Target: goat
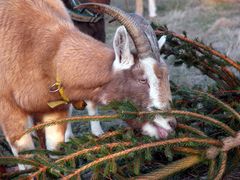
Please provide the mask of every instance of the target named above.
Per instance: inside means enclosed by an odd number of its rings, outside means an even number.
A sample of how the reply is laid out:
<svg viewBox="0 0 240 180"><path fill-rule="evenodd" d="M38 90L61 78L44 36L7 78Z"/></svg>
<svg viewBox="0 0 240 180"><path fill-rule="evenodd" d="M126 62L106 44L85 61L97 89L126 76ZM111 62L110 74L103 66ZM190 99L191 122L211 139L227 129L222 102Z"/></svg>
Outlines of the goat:
<svg viewBox="0 0 240 180"><path fill-rule="evenodd" d="M97 14L93 12L89 12L88 16L82 15L80 15L74 12L74 7L75 7L81 3L85 3L92 2L97 3L110 4L110 0L62 0L64 4L67 8L75 26L82 32L83 32L91 36L100 41L105 42L105 25L104 18L101 14ZM91 131L94 135L98 136L104 133L98 121L91 121L90 123L91 127ZM40 143L42 148L46 148L45 139L45 134L43 130L38 130L37 133L38 139L39 137ZM71 125L72 124L68 123L67 130L68 135L65 136L67 137L64 141L68 141L69 138L73 136ZM78 106L77 109L79 109L79 105L79 104L84 106L80 107L81 109L85 107L86 103L84 101L80 101L76 103L75 102L74 107ZM40 118L36 117L35 120L34 124L38 123L38 119ZM94 21L92 20L95 16L98 20ZM70 107L69 116L71 113L72 107ZM87 108L87 110L90 105L90 103Z"/></svg>
<svg viewBox="0 0 240 180"><path fill-rule="evenodd" d="M115 17L122 25L116 31L112 48L79 31L74 25L63 3L59 0L14 0L8 1L0 0L0 69L1 73L0 84L0 124L14 155L18 156L19 151L34 149L34 145L31 135L27 134L16 140L15 138L26 130L27 120L31 117L43 122L47 122L67 117L69 105L63 104L53 109L48 106L49 102L65 99L59 89L64 90L64 96L68 98L69 102L74 103L80 100L86 100L88 104L88 110L90 115L96 114L96 104L107 104L113 100L120 100L129 99L141 108L149 110L156 109L166 110L170 109L171 95L167 66L154 51L158 48L154 40L154 47L133 17L119 9L101 4L86 4L82 6L96 9ZM166 138L173 130L176 123L173 117L162 117L157 114L152 122L146 122L142 127L143 134L158 138ZM47 150L58 150L59 144L65 140L66 125L53 125L45 128ZM133 54L130 50L128 32L133 40L137 53ZM50 87L55 86L59 83L54 93Z"/></svg>

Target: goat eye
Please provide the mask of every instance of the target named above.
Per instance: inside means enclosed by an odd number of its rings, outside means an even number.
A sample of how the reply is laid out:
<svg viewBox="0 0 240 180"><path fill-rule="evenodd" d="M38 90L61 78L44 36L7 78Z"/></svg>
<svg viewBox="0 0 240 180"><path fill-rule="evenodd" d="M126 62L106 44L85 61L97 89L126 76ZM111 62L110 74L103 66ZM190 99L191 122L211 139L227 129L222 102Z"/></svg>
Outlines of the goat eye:
<svg viewBox="0 0 240 180"><path fill-rule="evenodd" d="M139 79L138 81L142 84L146 84L147 83L147 79Z"/></svg>

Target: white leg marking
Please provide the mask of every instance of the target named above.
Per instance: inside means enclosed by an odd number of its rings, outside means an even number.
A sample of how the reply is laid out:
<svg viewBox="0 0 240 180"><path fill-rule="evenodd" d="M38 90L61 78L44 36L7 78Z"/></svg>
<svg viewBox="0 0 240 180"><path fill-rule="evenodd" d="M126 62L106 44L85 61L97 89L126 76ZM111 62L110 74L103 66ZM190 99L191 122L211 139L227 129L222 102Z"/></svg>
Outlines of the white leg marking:
<svg viewBox="0 0 240 180"><path fill-rule="evenodd" d="M19 151L26 150L30 150L35 148L32 138L30 134L28 134L24 135L20 140L18 140L14 143Z"/></svg>
<svg viewBox="0 0 240 180"><path fill-rule="evenodd" d="M14 156L18 157L18 153L21 151L26 150L30 150L35 149L35 148L32 138L30 134L25 134L27 135L24 135L21 139L16 141L13 146L12 144L11 146L11 144L8 138L5 139L9 142L9 144L11 149ZM32 167L29 165L18 164L19 170L24 170L29 169Z"/></svg>
<svg viewBox="0 0 240 180"><path fill-rule="evenodd" d="M35 148L32 138L30 134L27 134L25 135L14 143L14 145L11 144L8 138L5 139L8 141L8 142L11 148L12 152L15 155L13 156L18 156L18 152L25 150L30 150L35 149Z"/></svg>
<svg viewBox="0 0 240 180"><path fill-rule="evenodd" d="M149 17L153 17L157 16L156 11L156 5L155 0L148 0L149 13Z"/></svg>
<svg viewBox="0 0 240 180"><path fill-rule="evenodd" d="M60 129L59 131L59 126L57 125L53 125L55 126L50 126L45 128L46 138L46 145L48 150L57 150L60 143L64 142L64 135L62 131Z"/></svg>
<svg viewBox="0 0 240 180"><path fill-rule="evenodd" d="M104 132L102 129L102 128L99 121L92 121L90 122L91 126L91 130L92 134L94 134L96 136L101 136Z"/></svg>
<svg viewBox="0 0 240 180"><path fill-rule="evenodd" d="M65 142L67 142L71 139L70 138L74 137L72 130L71 123L69 123L71 122L67 123L67 127L65 133ZM69 109L68 116L69 118L72 114L73 108L72 104Z"/></svg>
<svg viewBox="0 0 240 180"><path fill-rule="evenodd" d="M28 123L27 124L27 128L30 128L34 126L33 120L32 117L29 116L27 121ZM36 137L37 137L36 131L33 131L31 134Z"/></svg>
<svg viewBox="0 0 240 180"><path fill-rule="evenodd" d="M45 128L46 144L48 150L57 150L60 143L64 142L64 133L62 129L61 125L53 125L55 126L50 126ZM47 114L43 116L43 122L47 122L57 120L55 119L59 119L59 115L57 114Z"/></svg>
<svg viewBox="0 0 240 180"><path fill-rule="evenodd" d="M90 122L91 128L92 135L93 133L95 136L99 136L103 134L105 132L102 129L99 121L92 121ZM88 114L91 116L98 114L97 109L98 108L96 108L94 103L90 101L86 101L87 105Z"/></svg>
<svg viewBox="0 0 240 180"><path fill-rule="evenodd" d="M65 142L67 142L71 139L70 138L74 137L72 130L71 123L67 123L67 127L65 133Z"/></svg>

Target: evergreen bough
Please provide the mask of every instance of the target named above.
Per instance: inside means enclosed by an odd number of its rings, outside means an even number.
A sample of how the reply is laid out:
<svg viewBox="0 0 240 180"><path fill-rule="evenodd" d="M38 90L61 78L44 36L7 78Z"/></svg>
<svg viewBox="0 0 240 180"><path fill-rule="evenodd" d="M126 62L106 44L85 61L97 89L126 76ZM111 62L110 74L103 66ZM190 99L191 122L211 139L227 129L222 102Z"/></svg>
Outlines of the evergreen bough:
<svg viewBox="0 0 240 180"><path fill-rule="evenodd" d="M141 120L143 116L151 122L151 117L156 114L176 116L178 123L175 135L167 140L156 141L155 139L137 134L132 129L128 128L108 132L98 138L88 134L84 134L80 137L72 138L69 142L62 144L60 151L56 152L39 149L22 152L19 157L5 156L0 156L0 165L9 166L19 164L31 165L31 169L24 171L1 174L0 178L5 179L9 178L26 179L36 178L43 179L47 177L57 179L78 179L80 174L83 178L91 171L92 179L124 179L133 177L137 179L160 179L170 177L184 177L187 168L195 177L206 176L210 179L221 179L227 171L228 173L239 164L240 158L240 152L239 148L240 144L240 117L239 113L240 107L239 103L240 99L240 79L233 73L232 68L240 72L240 67L239 63L213 49L211 46L207 46L197 40L190 40L185 32L181 35L171 32L165 27L157 27L153 25L156 31L156 36L167 35L167 44L169 45L162 50L166 56L175 55L175 66L185 64L189 67L193 66L201 70L202 73L210 77L217 83L216 87L212 88L207 92L204 92L198 89L194 90L184 87L179 87L172 83L173 103L175 109L168 111L140 112L134 104L128 101L118 102L112 102L107 108L115 110L116 114L99 116L88 116L74 117L46 123L35 126L29 129L23 134L19 135L16 140L25 134L49 126L68 122L87 121L96 119L102 121L107 121L119 118L125 120L132 119ZM1 147L6 150L4 142ZM56 155L57 159L49 158Z"/></svg>

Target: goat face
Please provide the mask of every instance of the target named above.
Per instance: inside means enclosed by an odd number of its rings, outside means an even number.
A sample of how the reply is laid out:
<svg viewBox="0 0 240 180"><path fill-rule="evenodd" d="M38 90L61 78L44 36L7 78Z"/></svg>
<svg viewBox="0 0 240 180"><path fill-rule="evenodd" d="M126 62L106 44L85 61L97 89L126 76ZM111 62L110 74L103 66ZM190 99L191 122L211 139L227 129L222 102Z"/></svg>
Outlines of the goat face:
<svg viewBox="0 0 240 180"><path fill-rule="evenodd" d="M106 104L113 100L122 100L126 99L130 100L143 109L146 109L150 111L154 109L165 110L170 110L170 103L172 100L168 76L168 70L167 66L163 60L157 60L151 57L143 59L138 59L136 55L132 54L130 50L129 37L127 32L124 26L120 26L117 31L115 35L113 44L115 53L115 59L113 63L113 77L110 83L109 83L103 87L103 92L101 95L101 103ZM176 123L173 117L164 118L158 114L152 122L145 123L142 127L142 132L147 135L156 137L157 139L162 138L166 138L174 129Z"/></svg>

